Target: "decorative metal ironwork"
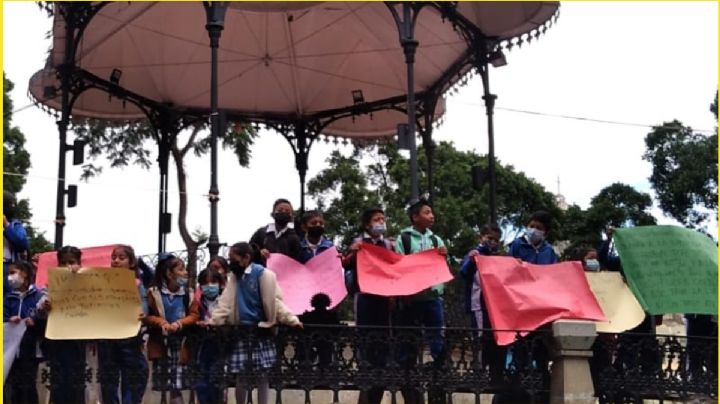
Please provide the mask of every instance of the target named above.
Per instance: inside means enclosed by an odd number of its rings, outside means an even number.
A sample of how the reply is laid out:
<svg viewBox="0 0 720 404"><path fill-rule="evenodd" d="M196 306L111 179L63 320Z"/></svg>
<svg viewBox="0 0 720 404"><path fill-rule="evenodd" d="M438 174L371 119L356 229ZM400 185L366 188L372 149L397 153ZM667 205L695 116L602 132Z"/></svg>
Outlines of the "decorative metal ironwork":
<svg viewBox="0 0 720 404"><path fill-rule="evenodd" d="M718 360L717 338L687 337L622 333L618 335L600 333L593 348L593 357L590 362L596 393L602 403L641 403L643 399L682 401L696 400L717 402L717 382Z"/></svg>

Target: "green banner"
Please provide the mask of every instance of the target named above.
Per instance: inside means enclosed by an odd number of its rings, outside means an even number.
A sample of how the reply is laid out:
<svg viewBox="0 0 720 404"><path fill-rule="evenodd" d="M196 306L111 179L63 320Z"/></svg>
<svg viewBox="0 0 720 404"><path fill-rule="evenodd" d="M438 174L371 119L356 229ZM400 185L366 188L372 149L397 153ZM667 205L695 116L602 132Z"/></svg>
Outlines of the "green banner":
<svg viewBox="0 0 720 404"><path fill-rule="evenodd" d="M698 232L677 226L643 226L639 227L619 229L615 230L614 240L629 286L644 309L651 314L679 313L708 314L717 314L718 310L717 288L718 284L718 256L716 243L708 237Z"/></svg>

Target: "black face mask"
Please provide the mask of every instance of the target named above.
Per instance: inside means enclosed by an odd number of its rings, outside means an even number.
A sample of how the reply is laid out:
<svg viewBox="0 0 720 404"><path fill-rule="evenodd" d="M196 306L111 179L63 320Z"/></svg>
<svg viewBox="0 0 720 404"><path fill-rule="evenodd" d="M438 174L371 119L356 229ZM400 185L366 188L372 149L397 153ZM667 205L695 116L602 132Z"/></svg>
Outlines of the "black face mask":
<svg viewBox="0 0 720 404"><path fill-rule="evenodd" d="M311 227L307 228L307 235L313 238L317 238L321 237L324 233L324 227L322 226L319 226L315 227Z"/></svg>
<svg viewBox="0 0 720 404"><path fill-rule="evenodd" d="M241 276L244 272L245 268L240 265L237 261L230 261L229 264L229 270L234 274L237 276Z"/></svg>
<svg viewBox="0 0 720 404"><path fill-rule="evenodd" d="M273 213L272 217L274 218L275 223L276 227L280 228L284 228L291 220L292 219L290 213L280 212L278 213Z"/></svg>

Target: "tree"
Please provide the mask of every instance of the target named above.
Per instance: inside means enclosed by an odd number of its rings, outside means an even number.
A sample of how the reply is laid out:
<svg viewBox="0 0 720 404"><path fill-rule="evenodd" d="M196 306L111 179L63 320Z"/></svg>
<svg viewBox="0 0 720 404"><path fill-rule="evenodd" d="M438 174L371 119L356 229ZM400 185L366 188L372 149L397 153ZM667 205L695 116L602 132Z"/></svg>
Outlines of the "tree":
<svg viewBox="0 0 720 404"><path fill-rule="evenodd" d="M375 145L363 147L356 147L351 155L347 157L336 151L327 159L328 167L308 182L308 195L315 199L326 218L326 227L330 234L338 235L345 245L359 233L359 219L363 209L375 205L383 206L389 219L388 234L397 235L400 229L409 225L409 219L404 209L407 205L410 186L408 172L410 163L398 151L394 145ZM448 241L450 254L460 258L476 243L479 228L487 222L489 216L487 186L479 191L472 188L471 169L473 165L487 166L487 158L472 152L459 152L451 142L441 142L436 146L433 154L435 183L432 197L437 219L432 230ZM540 185L512 168L498 163L497 170L498 192L498 214L503 228L521 228L534 210L547 209L558 219L561 214L552 195ZM420 193L427 191L425 170L419 173ZM425 155L420 154L419 167L426 167Z"/></svg>
<svg viewBox="0 0 720 404"><path fill-rule="evenodd" d="M717 188L718 156L717 127L714 134L709 136L693 132L692 128L685 126L679 121L675 120L656 127L645 137L646 151L643 158L651 163L653 167L650 181L657 195L660 207L664 212L690 228L700 228L710 215L717 216ZM717 121L717 94L710 108Z"/></svg>
<svg viewBox="0 0 720 404"><path fill-rule="evenodd" d="M133 164L149 169L152 165L150 144L160 145L163 139L159 131L152 127L149 121L145 120L126 122L117 122L93 119L82 119L73 122L73 128L79 139L85 141L89 146L89 155L91 162L84 165L82 178L86 180L101 173L103 168L93 163L103 155L111 167L123 167ZM184 164L185 157L191 150L197 157L206 154L210 148L210 134L205 124L198 124L176 133L171 133L168 140L169 154L175 164L179 195L178 228L187 250L188 270L192 276L197 272L197 249L207 241L197 233L192 234L187 225L187 176ZM255 128L237 123L229 125L227 129L219 138L223 148L233 150L237 157L239 164L244 167L248 166L251 153L250 148L256 135Z"/></svg>
<svg viewBox="0 0 720 404"><path fill-rule="evenodd" d="M3 123L3 164L4 168L3 183L3 189L18 194L26 183L26 176L31 165L29 152L25 148L25 136L18 127L12 126L13 102L9 94L14 88L13 82L5 77L3 71L3 106L4 110ZM30 253L44 252L53 249L53 245L44 237L44 233L38 231L29 224L32 217L28 199L22 199L18 201L16 218L24 222L27 231L30 244Z"/></svg>
<svg viewBox="0 0 720 404"><path fill-rule="evenodd" d="M628 185L620 183L614 183L604 188L595 196L591 200L590 206L586 211L575 205L570 206L564 215L562 226L565 239L569 241L569 245L564 254L565 259L580 246L595 247L601 243L603 232L607 226L618 227L630 227L656 224L656 219L648 212L652 205L652 199L649 194L640 192Z"/></svg>

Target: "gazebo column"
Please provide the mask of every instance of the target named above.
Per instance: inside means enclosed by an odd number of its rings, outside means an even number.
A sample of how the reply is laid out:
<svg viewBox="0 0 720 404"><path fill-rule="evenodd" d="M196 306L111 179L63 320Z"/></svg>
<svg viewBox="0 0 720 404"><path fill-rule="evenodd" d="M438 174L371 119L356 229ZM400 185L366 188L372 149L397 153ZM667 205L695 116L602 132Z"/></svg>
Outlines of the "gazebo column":
<svg viewBox="0 0 720 404"><path fill-rule="evenodd" d="M312 143L308 137L307 128L304 122L300 121L295 125L294 130L296 145L294 149L296 170L298 171L300 182L300 211L305 212L305 185L308 166L308 160L310 148Z"/></svg>
<svg viewBox="0 0 720 404"><path fill-rule="evenodd" d="M217 204L219 200L219 190L217 176L217 164L218 156L217 144L220 128L218 106L218 50L221 33L224 28L224 20L227 7L227 2L203 2L206 13L206 28L209 33L211 52L210 119L211 123L211 183L208 195L211 207L210 233L208 243L208 247L211 258L217 257L219 251L220 245L218 233L218 211Z"/></svg>
<svg viewBox="0 0 720 404"><path fill-rule="evenodd" d="M490 223L497 223L497 214L496 195L497 191L496 176L496 166L494 144L494 108L497 95L490 93L489 72L489 68L490 64L487 43L485 40L480 40L477 46L478 50L476 60L476 66L482 80L483 90L483 94L482 98L484 102L487 118L488 152L489 199Z"/></svg>
<svg viewBox="0 0 720 404"><path fill-rule="evenodd" d="M427 184L427 190L430 201L433 201L434 191L434 179L433 174L434 166L433 162L435 145L432 139L433 126L432 125L434 114L440 94L431 94L426 97L424 105L422 134L423 146L427 161L427 170L426 174Z"/></svg>

